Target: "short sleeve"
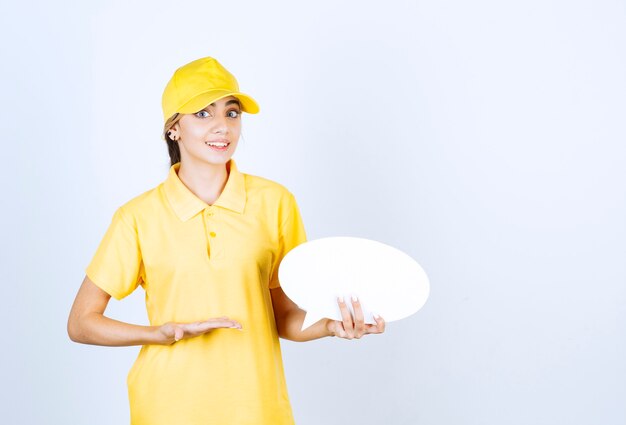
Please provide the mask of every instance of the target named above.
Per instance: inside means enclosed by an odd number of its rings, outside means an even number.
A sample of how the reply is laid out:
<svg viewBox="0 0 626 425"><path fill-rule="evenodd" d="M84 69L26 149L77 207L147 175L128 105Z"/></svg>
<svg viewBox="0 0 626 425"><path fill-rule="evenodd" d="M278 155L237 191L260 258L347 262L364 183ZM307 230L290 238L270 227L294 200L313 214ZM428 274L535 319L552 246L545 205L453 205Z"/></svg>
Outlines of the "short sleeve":
<svg viewBox="0 0 626 425"><path fill-rule="evenodd" d="M132 293L142 280L143 270L143 262L136 228L121 207L114 213L112 220L91 261L86 269L87 276L100 288L118 300L123 298Z"/></svg>
<svg viewBox="0 0 626 425"><path fill-rule="evenodd" d="M272 289L280 286L278 279L278 271L281 261L288 252L300 244L306 242L306 235L304 226L297 203L293 195L290 193L286 200L281 206L282 214L285 218L279 230L277 253L275 260L272 274L268 288Z"/></svg>

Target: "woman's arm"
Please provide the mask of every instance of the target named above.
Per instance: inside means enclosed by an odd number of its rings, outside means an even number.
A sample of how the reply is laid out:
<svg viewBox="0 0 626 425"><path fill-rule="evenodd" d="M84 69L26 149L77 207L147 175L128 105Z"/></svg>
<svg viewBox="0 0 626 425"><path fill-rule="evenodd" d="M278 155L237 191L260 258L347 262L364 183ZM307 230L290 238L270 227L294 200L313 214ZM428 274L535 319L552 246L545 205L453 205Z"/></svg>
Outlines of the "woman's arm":
<svg viewBox="0 0 626 425"><path fill-rule="evenodd" d="M241 329L241 325L237 322L224 317L212 319L206 321L190 323L169 323L159 326L145 326L126 323L109 318L103 315L111 296L101 289L86 276L78 292L69 315L67 326L68 334L72 341L88 344L110 346L123 346L157 344L168 345L181 339L197 336L218 328L236 328Z"/></svg>
<svg viewBox="0 0 626 425"><path fill-rule="evenodd" d="M302 342L329 336L336 336L348 339L359 338L368 333L384 333L385 323L381 317L374 317L376 324L365 324L361 306L358 300L352 300L355 317L353 318L347 306L343 300L338 300L339 307L342 314L342 322L326 318L322 319L305 329L301 330L306 312L298 307L284 292L281 287L270 289L275 319L279 336L285 339Z"/></svg>

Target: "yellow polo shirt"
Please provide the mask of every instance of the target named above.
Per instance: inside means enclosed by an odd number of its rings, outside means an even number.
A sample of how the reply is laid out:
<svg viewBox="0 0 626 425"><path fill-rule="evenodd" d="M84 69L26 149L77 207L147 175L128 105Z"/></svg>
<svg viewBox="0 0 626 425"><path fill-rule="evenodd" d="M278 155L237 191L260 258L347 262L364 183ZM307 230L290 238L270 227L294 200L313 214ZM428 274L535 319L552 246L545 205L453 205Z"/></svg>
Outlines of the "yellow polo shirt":
<svg viewBox="0 0 626 425"><path fill-rule="evenodd" d="M307 239L295 197L283 186L273 181L239 172L232 158L227 164L228 180L221 195L213 205L208 205L192 193L177 176L180 163L171 166L167 179L156 187L134 198L118 208L86 271L93 282L116 299L122 299L141 285L145 291L145 299L150 325L160 325L166 322L193 322L226 315L240 322L244 330L219 329L198 337L182 340L170 346L144 345L127 377L132 425L294 424L284 376L282 360L269 289L279 286L277 272L280 261L288 251Z"/></svg>

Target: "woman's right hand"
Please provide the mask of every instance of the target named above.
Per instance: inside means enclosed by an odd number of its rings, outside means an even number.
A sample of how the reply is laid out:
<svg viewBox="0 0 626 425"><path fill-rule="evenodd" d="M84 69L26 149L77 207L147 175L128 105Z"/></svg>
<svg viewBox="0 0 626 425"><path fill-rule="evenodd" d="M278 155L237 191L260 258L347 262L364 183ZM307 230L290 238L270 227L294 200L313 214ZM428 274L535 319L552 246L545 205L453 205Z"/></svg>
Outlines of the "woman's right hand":
<svg viewBox="0 0 626 425"><path fill-rule="evenodd" d="M222 328L242 329L242 325L238 322L227 317L219 317L202 321L187 323L183 323L169 322L162 325L157 329L162 338L163 344L172 344L182 339L190 338L202 335L212 331L212 330Z"/></svg>
<svg viewBox="0 0 626 425"><path fill-rule="evenodd" d="M150 345L151 344L168 345L184 338L189 338L204 334L218 328L228 328L241 329L242 327L240 323L227 317L220 317L192 323L181 323L169 322L159 326L148 326L131 324L106 317L104 313L111 296L91 281L86 275L76 297L68 318L67 330L72 341L88 344L110 346Z"/></svg>

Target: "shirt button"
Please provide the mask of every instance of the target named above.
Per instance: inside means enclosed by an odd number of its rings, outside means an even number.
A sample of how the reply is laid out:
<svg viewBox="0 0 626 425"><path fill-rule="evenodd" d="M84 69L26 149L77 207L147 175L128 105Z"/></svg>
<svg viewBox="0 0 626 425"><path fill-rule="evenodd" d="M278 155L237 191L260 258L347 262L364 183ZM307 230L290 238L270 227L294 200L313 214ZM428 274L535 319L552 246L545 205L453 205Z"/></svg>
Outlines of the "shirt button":
<svg viewBox="0 0 626 425"><path fill-rule="evenodd" d="M208 211L207 216L212 216L215 214L213 212L209 212Z"/></svg>
<svg viewBox="0 0 626 425"><path fill-rule="evenodd" d="M216 235L216 233L215 232L211 232L209 233L211 237L215 237Z"/></svg>

